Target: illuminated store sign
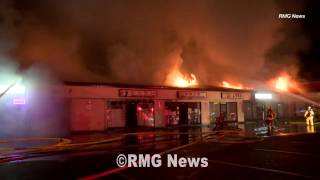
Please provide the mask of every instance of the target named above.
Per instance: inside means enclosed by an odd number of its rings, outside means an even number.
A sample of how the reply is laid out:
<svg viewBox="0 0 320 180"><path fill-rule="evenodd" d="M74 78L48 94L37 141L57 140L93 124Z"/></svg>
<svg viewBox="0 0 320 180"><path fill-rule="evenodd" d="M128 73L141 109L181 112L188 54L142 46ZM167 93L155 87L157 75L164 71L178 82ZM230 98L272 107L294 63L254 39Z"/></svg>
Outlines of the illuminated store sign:
<svg viewBox="0 0 320 180"><path fill-rule="evenodd" d="M177 92L178 98L207 98L207 92L203 91L179 91Z"/></svg>
<svg viewBox="0 0 320 180"><path fill-rule="evenodd" d="M154 90L141 90L125 89L120 89L119 92L119 96L122 97L155 97L156 95L156 91Z"/></svg>

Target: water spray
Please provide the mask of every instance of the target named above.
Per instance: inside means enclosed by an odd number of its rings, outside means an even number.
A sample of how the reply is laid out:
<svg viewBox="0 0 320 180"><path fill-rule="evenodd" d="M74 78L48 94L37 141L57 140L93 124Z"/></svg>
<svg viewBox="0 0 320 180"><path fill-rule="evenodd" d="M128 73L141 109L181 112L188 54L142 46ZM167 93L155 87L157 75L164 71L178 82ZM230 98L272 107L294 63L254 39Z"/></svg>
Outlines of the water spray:
<svg viewBox="0 0 320 180"><path fill-rule="evenodd" d="M306 102L318 107L320 107L320 103L317 102L303 96L288 92L285 92L285 94L296 99L298 99L304 102Z"/></svg>

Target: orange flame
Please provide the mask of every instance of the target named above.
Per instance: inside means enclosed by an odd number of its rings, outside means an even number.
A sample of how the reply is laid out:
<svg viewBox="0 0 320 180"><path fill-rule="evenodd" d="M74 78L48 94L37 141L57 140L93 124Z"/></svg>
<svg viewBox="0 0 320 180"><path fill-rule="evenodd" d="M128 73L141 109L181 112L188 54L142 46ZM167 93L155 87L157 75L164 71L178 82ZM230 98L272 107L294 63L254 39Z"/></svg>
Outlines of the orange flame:
<svg viewBox="0 0 320 180"><path fill-rule="evenodd" d="M170 58L172 58L172 62L174 62L174 63L170 70L169 75L168 73L165 80L165 84L169 86L180 87L185 87L196 86L199 84L195 75L191 73L189 74L184 74L180 71L181 65L182 67L183 60L180 55L181 54L181 50L177 50L175 53L174 51Z"/></svg>
<svg viewBox="0 0 320 180"><path fill-rule="evenodd" d="M288 77L278 77L275 84L275 88L278 90L283 91L288 91L289 79Z"/></svg>
<svg viewBox="0 0 320 180"><path fill-rule="evenodd" d="M174 86L181 87L185 87L194 86L198 85L197 80L194 74L190 74L190 78L186 77L187 76L182 76L180 75L176 77L173 83Z"/></svg>
<svg viewBox="0 0 320 180"><path fill-rule="evenodd" d="M277 90L279 91L286 92L287 92L291 90L297 91L301 91L301 90L298 85L293 78L289 75L285 73L284 73L278 77L271 80L271 86Z"/></svg>
<svg viewBox="0 0 320 180"><path fill-rule="evenodd" d="M226 81L223 81L221 84L222 87L236 89L244 89L243 85L239 83L240 84L235 85L237 84L232 84Z"/></svg>
<svg viewBox="0 0 320 180"><path fill-rule="evenodd" d="M182 74L179 69L176 69L169 73L166 80L166 84L177 87L187 87L194 86L198 85L198 83L195 75L191 73L189 77L185 75Z"/></svg>

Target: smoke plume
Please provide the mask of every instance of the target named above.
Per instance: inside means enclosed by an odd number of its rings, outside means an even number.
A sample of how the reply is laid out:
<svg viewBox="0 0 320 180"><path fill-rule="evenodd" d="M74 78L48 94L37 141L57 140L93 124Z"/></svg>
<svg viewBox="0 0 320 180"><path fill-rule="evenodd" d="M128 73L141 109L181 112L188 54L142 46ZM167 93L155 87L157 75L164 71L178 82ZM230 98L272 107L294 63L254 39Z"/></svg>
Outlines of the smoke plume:
<svg viewBox="0 0 320 180"><path fill-rule="evenodd" d="M80 0L57 1L23 0L7 0L2 6L0 16L2 38L9 37L14 46L10 48L10 54L18 63L21 68L25 68L36 63L45 64L64 81L80 81L159 85L163 84L172 67L182 58L181 73L194 73L201 84L206 85L215 85L223 80L238 81L248 83L252 80L266 79L281 71L283 66L296 58L290 51L291 47L282 47L283 42L288 43L284 36L283 23L278 18L282 5L278 2L266 0L259 1L243 0L238 1L224 0L179 0L175 1L167 0L141 0L137 1L127 0L113 0L109 1L101 0L84 1ZM289 71L296 68L296 62ZM295 30L299 33L299 24ZM303 37L296 41L304 41ZM296 44L294 41L288 44ZM295 48L300 50L300 46Z"/></svg>

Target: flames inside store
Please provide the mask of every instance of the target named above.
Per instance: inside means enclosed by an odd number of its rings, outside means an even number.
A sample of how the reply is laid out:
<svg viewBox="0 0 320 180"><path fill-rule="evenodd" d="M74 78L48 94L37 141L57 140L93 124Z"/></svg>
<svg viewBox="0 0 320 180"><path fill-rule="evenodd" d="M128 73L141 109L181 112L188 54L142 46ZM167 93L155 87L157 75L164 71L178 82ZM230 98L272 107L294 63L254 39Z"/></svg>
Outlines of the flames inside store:
<svg viewBox="0 0 320 180"><path fill-rule="evenodd" d="M169 126L172 125L184 125L201 124L201 103L197 102L166 102L165 107L166 105L166 112L167 122Z"/></svg>
<svg viewBox="0 0 320 180"><path fill-rule="evenodd" d="M154 127L154 103L151 101L107 101L106 110L106 117L107 127L139 127L137 126L144 127Z"/></svg>
<svg viewBox="0 0 320 180"><path fill-rule="evenodd" d="M223 113L224 119L225 121L234 122L238 121L237 110L237 103L235 102L219 102L221 103L214 102L210 102L210 107L209 105L210 111L210 120L211 124L214 124L217 118L219 118Z"/></svg>

